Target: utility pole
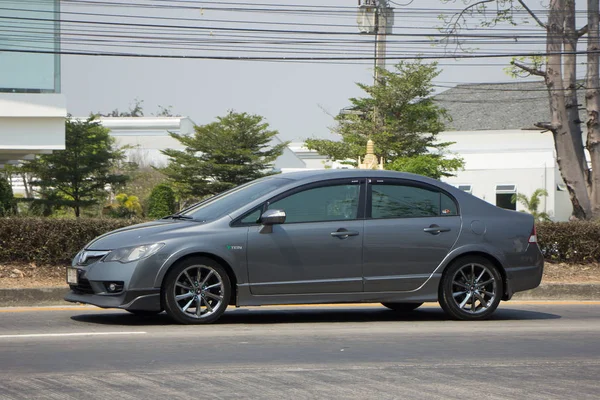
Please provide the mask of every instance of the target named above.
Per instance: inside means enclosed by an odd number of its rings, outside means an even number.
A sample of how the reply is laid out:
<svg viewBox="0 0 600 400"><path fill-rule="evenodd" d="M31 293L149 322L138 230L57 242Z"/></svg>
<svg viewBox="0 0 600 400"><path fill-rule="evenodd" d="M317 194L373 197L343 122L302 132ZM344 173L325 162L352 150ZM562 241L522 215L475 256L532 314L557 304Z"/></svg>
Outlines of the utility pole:
<svg viewBox="0 0 600 400"><path fill-rule="evenodd" d="M386 46L386 38L387 34L391 33L391 29L393 25L393 9L388 6L388 0L358 0L358 14L357 21L359 30L361 33L374 35L374 53L375 83L377 83L378 77L377 68L385 68Z"/></svg>
<svg viewBox="0 0 600 400"><path fill-rule="evenodd" d="M391 9L388 8L387 0L375 0L377 4L375 8L375 44L374 67L375 70L374 77L375 84L378 80L378 68L385 68L386 44L388 29L388 21Z"/></svg>
<svg viewBox="0 0 600 400"><path fill-rule="evenodd" d="M388 0L358 0L358 4L359 8L357 21L360 33L374 34L374 84L377 85L380 79L379 74L379 69L385 68L386 48L386 37L388 33L391 33L391 29L393 25L393 13L392 8L388 8ZM376 129L384 124L380 115L376 106L373 109L373 119Z"/></svg>

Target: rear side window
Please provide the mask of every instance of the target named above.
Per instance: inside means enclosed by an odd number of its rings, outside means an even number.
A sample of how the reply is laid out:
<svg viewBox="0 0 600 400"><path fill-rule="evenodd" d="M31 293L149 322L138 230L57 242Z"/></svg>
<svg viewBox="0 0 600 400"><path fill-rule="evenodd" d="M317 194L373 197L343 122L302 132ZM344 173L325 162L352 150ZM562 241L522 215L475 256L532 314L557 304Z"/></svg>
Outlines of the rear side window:
<svg viewBox="0 0 600 400"><path fill-rule="evenodd" d="M438 190L415 186L396 184L373 184L371 187L371 218L375 219L396 218L411 218L426 217L449 216L458 215L457 207L454 201L448 196Z"/></svg>

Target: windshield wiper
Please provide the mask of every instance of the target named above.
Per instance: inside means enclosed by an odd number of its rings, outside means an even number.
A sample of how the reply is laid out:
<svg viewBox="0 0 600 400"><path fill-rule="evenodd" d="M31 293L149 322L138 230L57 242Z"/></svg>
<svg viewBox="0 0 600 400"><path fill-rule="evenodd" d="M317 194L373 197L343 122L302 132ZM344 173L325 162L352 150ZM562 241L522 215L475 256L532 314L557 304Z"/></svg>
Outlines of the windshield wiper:
<svg viewBox="0 0 600 400"><path fill-rule="evenodd" d="M176 213L162 218L162 219L166 219L183 220L193 220L194 218L190 216L179 214Z"/></svg>

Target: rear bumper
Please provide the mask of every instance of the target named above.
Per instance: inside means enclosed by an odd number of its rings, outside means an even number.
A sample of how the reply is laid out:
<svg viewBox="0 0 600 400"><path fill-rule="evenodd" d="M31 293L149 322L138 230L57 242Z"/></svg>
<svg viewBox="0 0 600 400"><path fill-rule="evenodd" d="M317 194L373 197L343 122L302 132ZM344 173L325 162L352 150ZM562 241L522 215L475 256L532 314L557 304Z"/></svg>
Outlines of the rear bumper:
<svg viewBox="0 0 600 400"><path fill-rule="evenodd" d="M539 286L541 282L543 273L543 260L539 265L527 266L512 268L506 271L507 273L507 281L506 300L510 299L514 293L527 290L533 289Z"/></svg>
<svg viewBox="0 0 600 400"><path fill-rule="evenodd" d="M117 308L129 310L140 310L157 311L162 310L159 287L149 289L131 290L115 295L93 294L82 293L72 290L68 292L64 299L69 302L89 304L104 308Z"/></svg>

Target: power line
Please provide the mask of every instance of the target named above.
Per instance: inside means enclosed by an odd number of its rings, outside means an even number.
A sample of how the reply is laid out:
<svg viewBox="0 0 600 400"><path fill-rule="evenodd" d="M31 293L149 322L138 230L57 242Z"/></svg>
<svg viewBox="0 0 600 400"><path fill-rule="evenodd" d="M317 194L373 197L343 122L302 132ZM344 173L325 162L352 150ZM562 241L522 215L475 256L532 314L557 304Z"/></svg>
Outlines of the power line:
<svg viewBox="0 0 600 400"><path fill-rule="evenodd" d="M267 60L314 61L336 60L345 61L372 60L372 57L248 57L189 55L150 54L130 53L111 53L66 51L35 51L20 49L12 49L0 48L0 51L8 52L48 54L77 55L103 56L120 57L145 58L162 58L185 59L201 59L253 61ZM491 58L499 58L529 56L547 56L553 54L583 54L600 53L600 49L595 51L562 52L552 53L524 53L502 54L481 54L477 55L473 54L445 56L441 55L431 56L399 56L385 57L386 60L411 60L464 59Z"/></svg>

